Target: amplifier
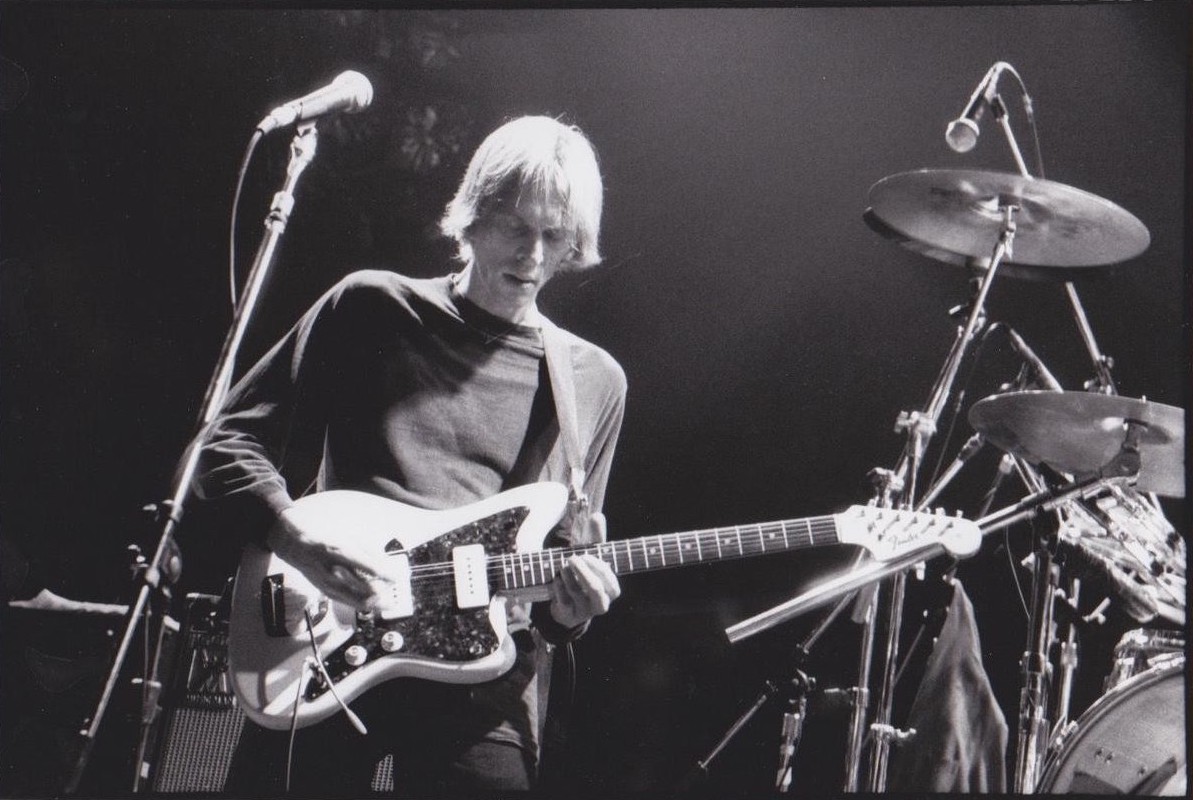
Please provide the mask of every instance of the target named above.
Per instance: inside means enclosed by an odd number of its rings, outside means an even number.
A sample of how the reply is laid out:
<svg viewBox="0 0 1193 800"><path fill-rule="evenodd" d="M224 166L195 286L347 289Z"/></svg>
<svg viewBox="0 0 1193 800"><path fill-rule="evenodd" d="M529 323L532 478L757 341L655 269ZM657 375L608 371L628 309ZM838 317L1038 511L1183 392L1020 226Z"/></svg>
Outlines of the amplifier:
<svg viewBox="0 0 1193 800"><path fill-rule="evenodd" d="M187 599L181 639L174 661L174 674L166 693L158 754L151 771L151 784L155 793L166 794L218 793L225 790L232 760L246 723L245 714L237 705L228 674L228 602L214 595L190 594ZM392 757L386 756L376 767L370 787L378 793L392 793Z"/></svg>
<svg viewBox="0 0 1193 800"><path fill-rule="evenodd" d="M231 761L245 724L244 712L237 707L227 673L227 609L215 595L191 594L187 596L183 630L174 661L174 675L166 692L159 750L152 772L152 787L158 793L187 793L220 792L224 790Z"/></svg>

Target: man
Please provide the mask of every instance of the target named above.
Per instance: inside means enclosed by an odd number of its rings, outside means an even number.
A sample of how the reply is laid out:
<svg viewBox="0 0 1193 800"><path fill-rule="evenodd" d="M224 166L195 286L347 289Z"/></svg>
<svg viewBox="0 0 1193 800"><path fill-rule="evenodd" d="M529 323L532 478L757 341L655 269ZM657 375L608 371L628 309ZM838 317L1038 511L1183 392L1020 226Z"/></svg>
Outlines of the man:
<svg viewBox="0 0 1193 800"><path fill-rule="evenodd" d="M457 240L463 270L439 279L412 279L380 270L353 273L329 290L238 384L203 440L198 491L243 522L246 536L268 546L330 598L359 609L370 606L378 567L339 530L323 530L295 510L294 500L309 489L357 489L426 509L454 508L529 482L576 480L591 513L578 515L563 533L579 544L605 539L605 522L600 510L624 409L625 373L607 352L547 322L535 302L544 284L560 271L589 268L599 262L598 240L603 189L595 154L580 130L546 117L523 117L497 128L479 147L440 224L443 232ZM595 555L573 556L550 586L550 601L508 606L509 627L518 650L514 667L495 681L465 686L401 678L379 685L352 704L370 729L363 738L346 723L343 713L298 732L290 758L277 755L287 735L251 728L242 739L231 777L233 791L274 792L280 772L290 774L292 789L315 795L357 795L367 790L373 763L385 752L394 752L396 791L419 796L532 788L537 772L546 651L581 634L593 617L605 612L621 591L612 569ZM544 366L544 329L562 338L571 367L583 469L570 471L551 386L561 379Z"/></svg>

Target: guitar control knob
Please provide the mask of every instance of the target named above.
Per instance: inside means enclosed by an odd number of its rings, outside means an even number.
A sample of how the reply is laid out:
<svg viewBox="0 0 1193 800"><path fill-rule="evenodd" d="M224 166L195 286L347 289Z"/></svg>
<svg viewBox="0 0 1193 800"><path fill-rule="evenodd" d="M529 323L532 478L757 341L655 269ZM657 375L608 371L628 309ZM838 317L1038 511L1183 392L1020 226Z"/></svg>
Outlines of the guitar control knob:
<svg viewBox="0 0 1193 800"><path fill-rule="evenodd" d="M354 645L347 648L344 653L345 660L350 667L358 667L365 663L369 654L363 646L358 645Z"/></svg>
<svg viewBox="0 0 1193 800"><path fill-rule="evenodd" d="M404 643L404 638L400 632L391 630L383 634L380 640L381 649L388 653L395 652L403 647Z"/></svg>

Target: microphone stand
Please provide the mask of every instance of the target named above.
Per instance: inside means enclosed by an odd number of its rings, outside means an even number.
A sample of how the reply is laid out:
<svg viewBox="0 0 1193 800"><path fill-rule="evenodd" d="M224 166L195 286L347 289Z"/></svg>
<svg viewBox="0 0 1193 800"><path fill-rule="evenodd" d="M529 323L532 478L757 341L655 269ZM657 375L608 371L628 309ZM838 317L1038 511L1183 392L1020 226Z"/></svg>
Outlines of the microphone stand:
<svg viewBox="0 0 1193 800"><path fill-rule="evenodd" d="M1047 701L1047 680L1050 676L1049 651L1054 638L1054 601L1059 588L1059 570L1045 541L1042 537L1036 546L1033 576L1033 600L1028 647L1020 663L1023 680L1021 691L1016 754L1012 790L1017 793L1033 792L1039 778L1048 736ZM1086 384L1086 389L1114 395L1116 391L1110 371L1112 360L1100 352L1074 284L1070 281L1064 285L1080 333L1093 362L1096 376ZM992 105L995 116L1004 132L1006 140L1022 177L1031 178L1008 120L1006 110L1000 98L996 96ZM1020 459L1016 459L1021 475L1039 488L1043 483Z"/></svg>
<svg viewBox="0 0 1193 800"><path fill-rule="evenodd" d="M1075 286L1071 281L1066 281L1064 285L1074 316L1080 334L1092 361L1096 376L1086 384L1086 389L1107 394L1118 394L1110 371L1113 366L1113 359L1100 351ZM1004 132L1007 143L1021 175L1028 178L1032 177L1029 172L1009 122L1006 108L998 94L991 100L991 107L995 118Z"/></svg>
<svg viewBox="0 0 1193 800"><path fill-rule="evenodd" d="M779 792L788 792L792 779L792 762L802 734L806 713L808 694L816 688L816 680L800 669L810 657L813 646L854 597L852 592L845 595L829 613L796 648L794 659L797 666L794 677L784 682L791 694L788 700L788 710L784 713L781 735L779 767L776 774L775 789ZM681 782L681 789L690 790L698 779L707 777L710 765L736 735L770 698L779 693L780 684L768 679L758 696L735 721L712 749ZM863 558L860 553L851 568L856 566Z"/></svg>
<svg viewBox="0 0 1193 800"><path fill-rule="evenodd" d="M151 601L168 602L170 595L169 587L180 577L181 564L174 536L182 520L185 501L198 468L200 442L195 442L188 448L176 473L171 497L156 507L163 518L163 525L154 554L148 561L140 557L134 569L140 585L135 602L129 608L124 632L95 710L80 732L83 739L79 755L64 788L68 795L77 792L88 764L100 728L139 628L145 624L146 650L150 636ZM291 158L282 190L275 194L265 221L266 232L260 245L204 398L199 419L200 431L215 418L230 386L236 355L248 326L294 204L294 191L301 173L314 157L317 141L315 125L311 122L299 126L291 146ZM160 652L147 659L152 671L142 679L144 707L141 714L138 759L132 785L133 792L141 791L150 766L143 759L156 713L157 690L161 685L156 676ZM153 649L160 651L163 638L158 635Z"/></svg>
<svg viewBox="0 0 1193 800"><path fill-rule="evenodd" d="M1092 361L1096 376L1085 384L1085 389L1111 395L1118 394L1110 371L1113 366L1113 358L1100 352L1082 305L1077 293L1075 285L1071 282L1065 282L1065 289L1074 313L1078 328Z"/></svg>

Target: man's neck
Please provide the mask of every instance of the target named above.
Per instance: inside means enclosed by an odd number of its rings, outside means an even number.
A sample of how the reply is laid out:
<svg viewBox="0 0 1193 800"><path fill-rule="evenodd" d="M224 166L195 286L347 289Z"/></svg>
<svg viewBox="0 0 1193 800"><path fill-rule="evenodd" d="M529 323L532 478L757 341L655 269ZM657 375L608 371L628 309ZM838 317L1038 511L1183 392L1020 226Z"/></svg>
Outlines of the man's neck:
<svg viewBox="0 0 1193 800"><path fill-rule="evenodd" d="M470 270L466 268L452 277L452 283L458 293L469 302L490 314L511 324L534 328L542 328L544 319L535 302L515 308L495 308L472 290L470 278Z"/></svg>

